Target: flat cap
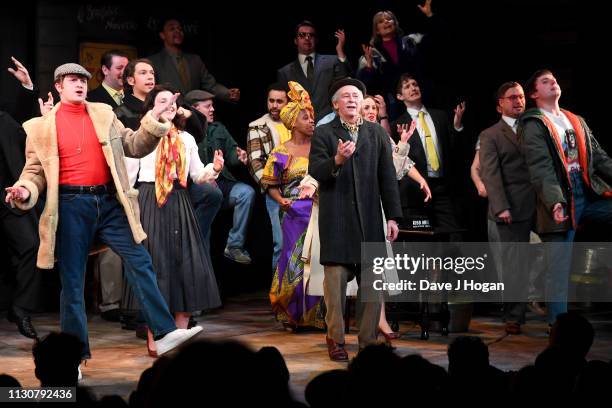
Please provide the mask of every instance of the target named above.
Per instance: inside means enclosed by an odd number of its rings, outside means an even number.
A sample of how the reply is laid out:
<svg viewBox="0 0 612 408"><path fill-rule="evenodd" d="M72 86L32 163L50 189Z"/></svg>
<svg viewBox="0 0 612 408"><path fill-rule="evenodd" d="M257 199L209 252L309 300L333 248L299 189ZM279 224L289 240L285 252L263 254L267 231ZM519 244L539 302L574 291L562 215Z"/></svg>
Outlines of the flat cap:
<svg viewBox="0 0 612 408"><path fill-rule="evenodd" d="M186 100L188 104L192 105L196 103L197 102L212 99L216 96L215 95L209 92L202 90L192 90L185 95L185 100Z"/></svg>
<svg viewBox="0 0 612 408"><path fill-rule="evenodd" d="M361 81L357 79L349 77L345 77L336 81L332 83L329 89L329 94L330 100L338 90L343 87L349 85L357 87L362 93L365 96L367 92L365 84Z"/></svg>
<svg viewBox="0 0 612 408"><path fill-rule="evenodd" d="M84 76L88 79L90 79L92 75L83 67L81 65L74 63L67 63L62 65L61 65L56 68L54 74L54 80L58 80L59 77L71 74Z"/></svg>

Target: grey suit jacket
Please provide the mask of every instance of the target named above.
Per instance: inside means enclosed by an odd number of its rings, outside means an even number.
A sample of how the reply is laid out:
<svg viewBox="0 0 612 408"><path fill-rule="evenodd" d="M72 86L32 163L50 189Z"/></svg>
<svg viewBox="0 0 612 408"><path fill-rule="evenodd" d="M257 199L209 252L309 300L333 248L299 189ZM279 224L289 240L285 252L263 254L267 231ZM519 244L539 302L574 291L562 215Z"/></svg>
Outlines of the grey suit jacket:
<svg viewBox="0 0 612 408"><path fill-rule="evenodd" d="M177 66L173 56L164 48L158 53L147 58L153 62L157 84L169 83L179 89L182 95L184 95L191 90L200 89L213 93L219 99L225 101L229 101L229 89L223 85L218 83L213 75L208 70L200 57L195 54L183 53L183 57L187 64L190 83L189 89L185 88L181 82Z"/></svg>
<svg viewBox="0 0 612 408"><path fill-rule="evenodd" d="M518 136L512 130L501 118L498 123L484 130L480 135L480 148L481 176L487 190L489 202L489 219L496 221L501 221L496 215L509 208L513 221L529 221L535 218L536 195L531 183L528 167L520 148Z"/></svg>
<svg viewBox="0 0 612 408"><path fill-rule="evenodd" d="M277 77L278 82L285 84L290 81L294 81L300 83L308 92L312 101L317 121L332 111L330 100L329 89L330 85L337 80L350 75L350 66L347 59L345 62L341 62L336 55L331 55L315 54L314 67L314 78L309 80L305 75L298 58L278 70Z"/></svg>

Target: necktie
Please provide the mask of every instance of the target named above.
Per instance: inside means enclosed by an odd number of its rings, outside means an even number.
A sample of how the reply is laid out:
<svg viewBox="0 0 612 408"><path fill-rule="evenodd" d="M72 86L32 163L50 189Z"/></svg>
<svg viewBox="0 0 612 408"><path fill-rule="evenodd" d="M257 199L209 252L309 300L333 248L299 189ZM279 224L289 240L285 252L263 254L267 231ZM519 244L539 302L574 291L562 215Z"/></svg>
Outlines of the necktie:
<svg viewBox="0 0 612 408"><path fill-rule="evenodd" d="M430 130L424 118L424 112L419 110L418 117L419 123L425 134L426 151L428 160L433 171L438 171L440 166L439 161L438 155L436 150Z"/></svg>
<svg viewBox="0 0 612 408"><path fill-rule="evenodd" d="M177 64L179 76L180 80L185 91L189 91L190 89L186 63L182 55L177 55Z"/></svg>
<svg viewBox="0 0 612 408"><path fill-rule="evenodd" d="M117 105L121 105L123 100L124 96L122 92L118 92L114 94L114 99L117 104Z"/></svg>
<svg viewBox="0 0 612 408"><path fill-rule="evenodd" d="M307 77L310 81L313 78L314 74L314 69L313 60L312 56L308 56L306 57L307 65Z"/></svg>

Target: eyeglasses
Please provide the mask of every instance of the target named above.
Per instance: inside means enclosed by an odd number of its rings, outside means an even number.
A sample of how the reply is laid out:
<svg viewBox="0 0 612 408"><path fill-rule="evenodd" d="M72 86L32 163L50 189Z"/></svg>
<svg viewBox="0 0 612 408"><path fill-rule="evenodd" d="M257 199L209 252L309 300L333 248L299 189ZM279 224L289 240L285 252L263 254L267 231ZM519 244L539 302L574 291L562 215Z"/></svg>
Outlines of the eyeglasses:
<svg viewBox="0 0 612 408"><path fill-rule="evenodd" d="M520 94L518 95L513 95L505 97L500 97L500 99L508 99L512 101L523 100L525 100L525 96L524 94Z"/></svg>
<svg viewBox="0 0 612 408"><path fill-rule="evenodd" d="M303 32L298 32L296 36L302 39L316 38L316 34L315 33Z"/></svg>

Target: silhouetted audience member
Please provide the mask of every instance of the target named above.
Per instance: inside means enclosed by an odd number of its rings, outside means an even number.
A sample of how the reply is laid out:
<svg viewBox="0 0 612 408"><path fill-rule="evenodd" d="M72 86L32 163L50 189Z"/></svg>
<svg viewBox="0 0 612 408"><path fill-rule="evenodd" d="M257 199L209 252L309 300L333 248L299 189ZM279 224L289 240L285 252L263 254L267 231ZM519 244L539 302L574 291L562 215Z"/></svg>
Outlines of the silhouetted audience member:
<svg viewBox="0 0 612 408"><path fill-rule="evenodd" d="M352 401L350 405L358 406L373 403L382 406L399 403L403 402L406 394L395 392L405 387L405 384L401 384L399 380L400 357L394 353L392 349L385 345L379 344L365 347L351 362L348 367L350 384L349 385L349 395L346 400Z"/></svg>
<svg viewBox="0 0 612 408"><path fill-rule="evenodd" d="M99 408L129 408L128 404L126 403L124 399L117 395L106 395L99 400L98 405Z"/></svg>
<svg viewBox="0 0 612 408"><path fill-rule="evenodd" d="M349 374L347 370L341 369L337 369L322 373L317 376L308 383L305 389L305 398L311 408L328 407L338 407L346 405L347 400L349 393Z"/></svg>
<svg viewBox="0 0 612 408"><path fill-rule="evenodd" d="M78 382L78 368L81 361L81 357L83 349L83 343L75 336L65 333L52 332L41 340L35 343L32 350L35 366L35 375L40 381L42 387L75 387Z"/></svg>
<svg viewBox="0 0 612 408"><path fill-rule="evenodd" d="M574 391L576 397L576 401L603 401L609 398L610 386L612 383L612 364L598 360L594 360L586 363L577 379Z"/></svg>
<svg viewBox="0 0 612 408"><path fill-rule="evenodd" d="M436 395L436 402L441 403L446 395L449 385L449 376L446 370L442 367L432 363L426 359L419 355L408 355L400 359L400 382L406 388L419 396L427 396Z"/></svg>
<svg viewBox="0 0 612 408"><path fill-rule="evenodd" d="M21 385L17 379L10 375L6 374L0 374L0 387L22 388L21 387Z"/></svg>
<svg viewBox="0 0 612 408"><path fill-rule="evenodd" d="M507 375L502 371L490 365L488 347L480 337L470 336L459 336L448 347L448 357L449 363L448 370L453 398L468 401L475 395L493 396L502 394L506 392L508 387Z"/></svg>
<svg viewBox="0 0 612 408"><path fill-rule="evenodd" d="M552 346L557 346L584 359L585 359L593 343L595 334L593 327L589 321L584 317L574 313L563 313L558 315L556 320L551 330L551 334L549 338L549 344Z"/></svg>
<svg viewBox="0 0 612 408"><path fill-rule="evenodd" d="M254 352L245 346L235 342L222 342L196 341L183 348L169 361L168 365L154 382L146 403L147 407L193 406L194 397L200 396L207 401L222 401L222 406L250 406L285 407L304 406L290 399L287 383L281 384L269 381L262 373L260 361Z"/></svg>

